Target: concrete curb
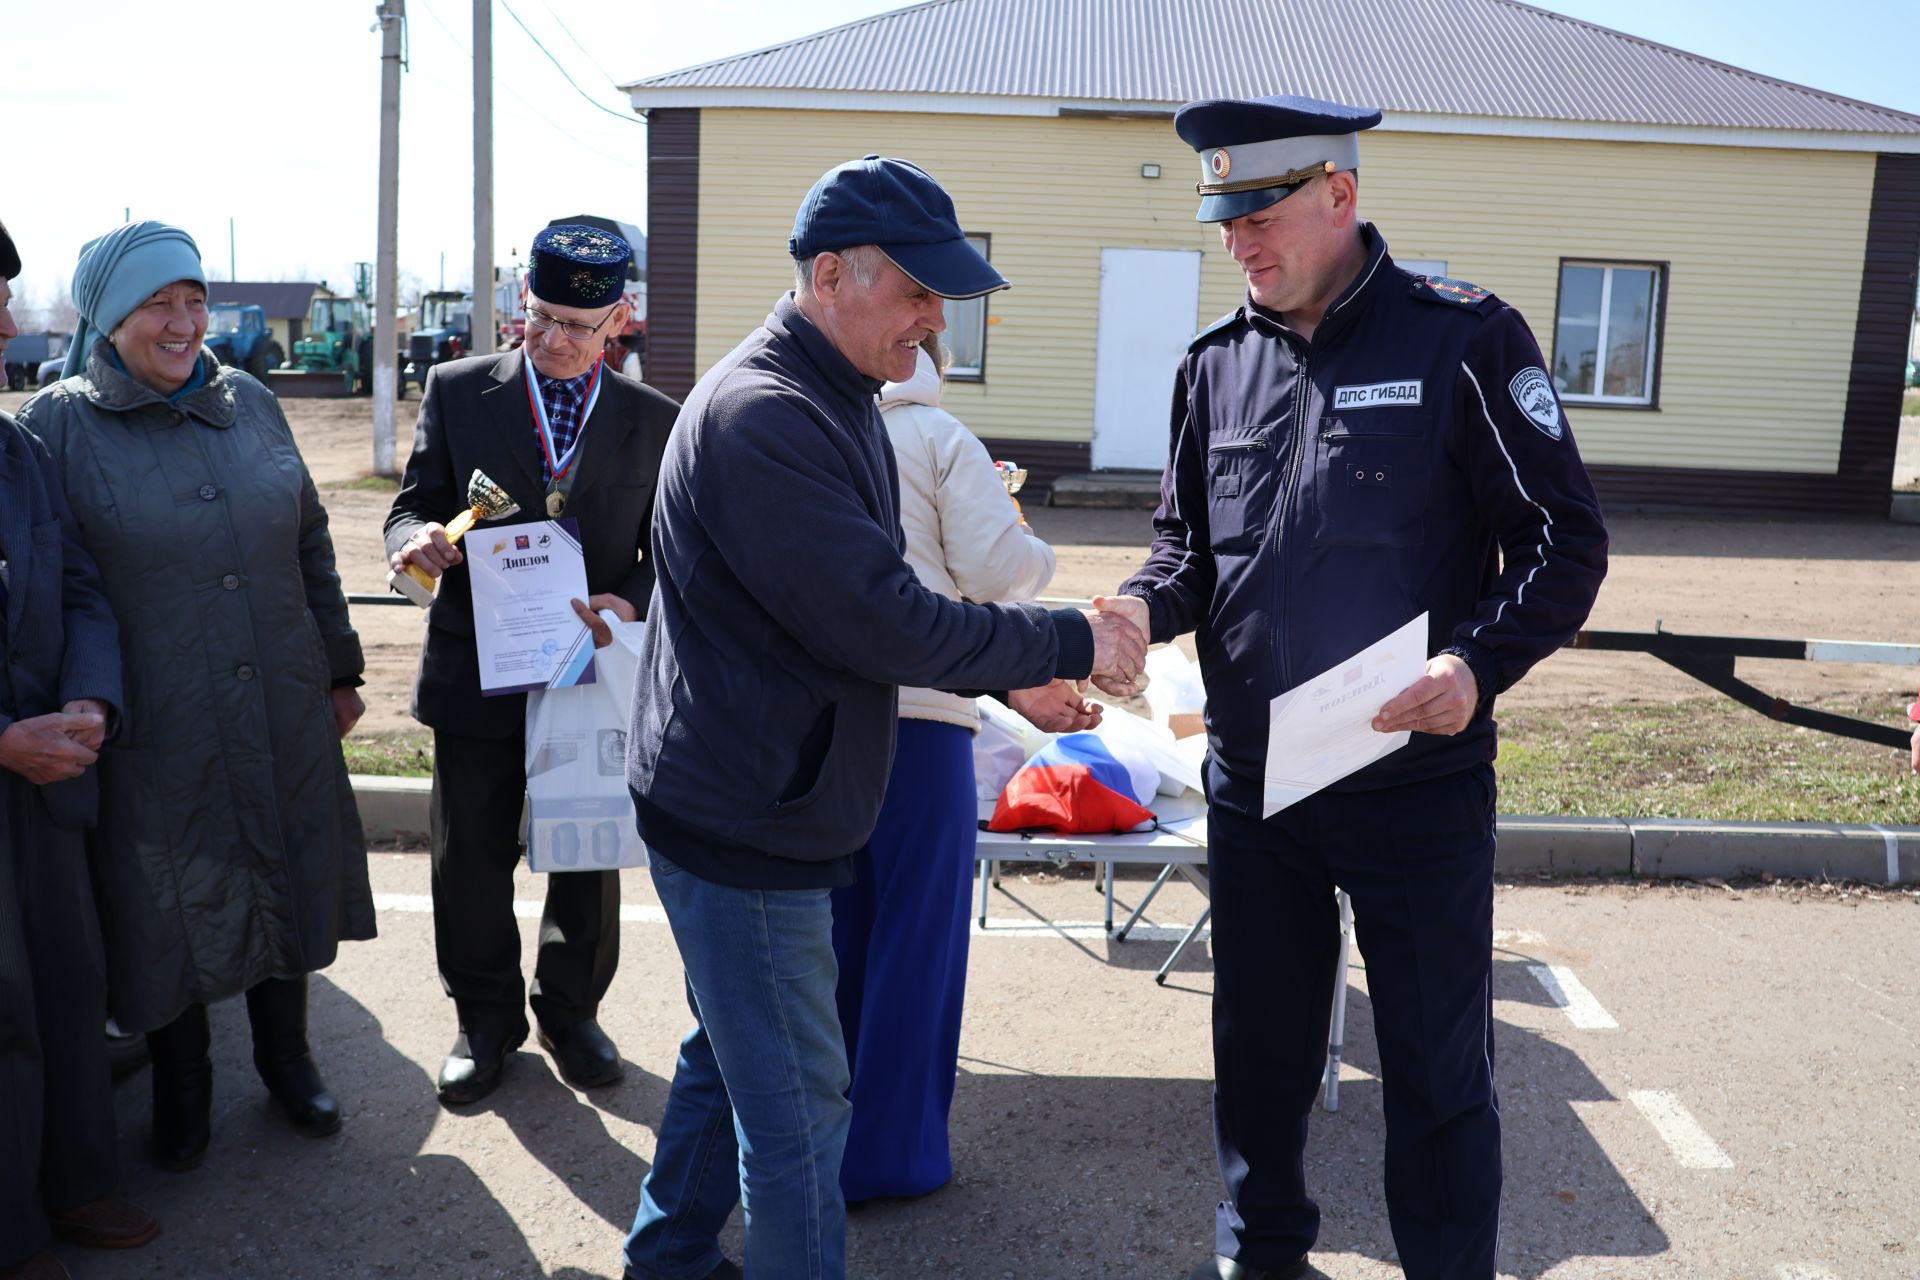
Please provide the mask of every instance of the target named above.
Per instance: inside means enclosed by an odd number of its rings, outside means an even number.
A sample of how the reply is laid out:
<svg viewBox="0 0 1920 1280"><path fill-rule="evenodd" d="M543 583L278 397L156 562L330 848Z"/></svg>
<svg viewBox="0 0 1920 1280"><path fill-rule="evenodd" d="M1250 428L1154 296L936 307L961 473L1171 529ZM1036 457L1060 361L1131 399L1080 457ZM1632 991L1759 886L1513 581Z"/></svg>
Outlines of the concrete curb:
<svg viewBox="0 0 1920 1280"><path fill-rule="evenodd" d="M1751 876L1763 872L1790 878L1832 878L1883 884L1920 883L1920 827L1887 827L1858 824L1728 823L1680 819L1627 819L1501 815L1498 821L1496 874L1607 875L1694 878ZM430 780L357 775L351 778L367 840L376 844L423 841L429 831Z"/></svg>

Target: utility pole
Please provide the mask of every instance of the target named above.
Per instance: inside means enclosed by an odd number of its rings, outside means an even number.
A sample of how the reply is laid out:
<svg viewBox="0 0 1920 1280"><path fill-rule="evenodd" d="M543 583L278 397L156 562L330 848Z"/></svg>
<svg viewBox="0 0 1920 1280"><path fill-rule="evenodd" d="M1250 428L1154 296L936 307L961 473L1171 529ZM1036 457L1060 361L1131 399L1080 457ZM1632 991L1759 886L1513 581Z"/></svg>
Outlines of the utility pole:
<svg viewBox="0 0 1920 1280"><path fill-rule="evenodd" d="M237 262L235 248L235 219L230 216L229 223L230 272L229 281L237 281Z"/></svg>
<svg viewBox="0 0 1920 1280"><path fill-rule="evenodd" d="M381 110L375 275L373 291L373 436L374 472L381 476L396 476L395 407L397 396L397 197L400 91L405 0L379 0L376 26L382 33L381 74Z"/></svg>
<svg viewBox="0 0 1920 1280"><path fill-rule="evenodd" d="M494 199L492 125L492 79L491 0L473 0L472 35L473 63L474 241L471 323L473 353L489 355L495 348L495 332L493 283Z"/></svg>

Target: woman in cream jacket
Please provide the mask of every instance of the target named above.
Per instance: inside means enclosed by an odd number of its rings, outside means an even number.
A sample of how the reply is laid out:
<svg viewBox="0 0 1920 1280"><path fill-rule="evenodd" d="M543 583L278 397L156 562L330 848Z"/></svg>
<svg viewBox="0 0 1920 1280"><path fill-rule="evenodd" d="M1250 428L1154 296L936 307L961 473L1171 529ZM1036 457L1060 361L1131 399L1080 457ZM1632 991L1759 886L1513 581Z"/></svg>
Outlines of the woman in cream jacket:
<svg viewBox="0 0 1920 1280"><path fill-rule="evenodd" d="M833 892L834 942L840 968L838 998L851 1075L852 1117L840 1180L848 1202L926 1194L951 1180L947 1118L954 1090L968 948L967 906L977 818L971 742L980 722L972 700L934 690L902 688L896 753L885 800L869 845L855 857L858 882ZM896 455L907 560L929 590L981 602L1031 599L1043 589L1055 571L1054 551L1026 529L984 445L939 404L945 354L930 336L911 380L882 387L880 408Z"/></svg>

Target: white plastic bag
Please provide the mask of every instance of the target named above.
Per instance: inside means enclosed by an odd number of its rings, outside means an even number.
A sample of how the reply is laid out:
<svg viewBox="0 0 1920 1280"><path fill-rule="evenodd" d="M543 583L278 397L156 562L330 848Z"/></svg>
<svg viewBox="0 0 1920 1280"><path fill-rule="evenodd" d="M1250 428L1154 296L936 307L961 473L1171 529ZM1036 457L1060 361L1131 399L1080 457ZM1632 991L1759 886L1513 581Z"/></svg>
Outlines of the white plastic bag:
<svg viewBox="0 0 1920 1280"><path fill-rule="evenodd" d="M613 643L594 652L596 679L592 684L531 692L527 697L525 756L528 791L527 857L534 872L594 871L647 865L646 850L638 834L625 768L627 734L643 623L625 623L603 610L614 635Z"/></svg>
<svg viewBox="0 0 1920 1280"><path fill-rule="evenodd" d="M1116 745L1122 744L1149 760L1160 773L1158 794L1173 797L1189 789L1202 790L1200 760L1204 753L1205 738L1177 740L1166 726L1101 701L1102 722L1090 731ZM1197 744L1199 751L1186 744Z"/></svg>
<svg viewBox="0 0 1920 1280"><path fill-rule="evenodd" d="M1144 667L1149 680L1144 695L1155 721L1165 724L1175 715L1197 715L1203 712L1206 694L1200 669L1175 643L1155 647L1149 651Z"/></svg>
<svg viewBox="0 0 1920 1280"><path fill-rule="evenodd" d="M990 697L979 697L976 702L980 712L981 728L974 740L974 758L977 799L994 800L999 796L1006 783L1031 755L1054 736L1037 728L999 701Z"/></svg>

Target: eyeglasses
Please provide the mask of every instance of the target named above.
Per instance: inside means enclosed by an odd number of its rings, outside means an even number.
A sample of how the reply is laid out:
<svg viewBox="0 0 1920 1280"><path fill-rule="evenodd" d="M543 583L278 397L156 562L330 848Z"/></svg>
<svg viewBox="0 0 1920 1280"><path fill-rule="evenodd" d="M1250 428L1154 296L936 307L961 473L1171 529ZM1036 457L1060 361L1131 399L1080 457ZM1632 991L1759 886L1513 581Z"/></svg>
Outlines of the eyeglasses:
<svg viewBox="0 0 1920 1280"><path fill-rule="evenodd" d="M576 322L562 321L530 304L525 309L527 323L536 329L545 332L558 327L564 336L575 341L585 341L594 336L621 303L616 303L592 326Z"/></svg>

